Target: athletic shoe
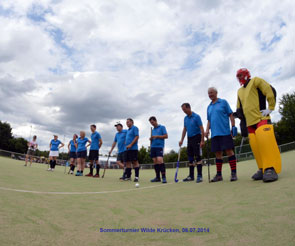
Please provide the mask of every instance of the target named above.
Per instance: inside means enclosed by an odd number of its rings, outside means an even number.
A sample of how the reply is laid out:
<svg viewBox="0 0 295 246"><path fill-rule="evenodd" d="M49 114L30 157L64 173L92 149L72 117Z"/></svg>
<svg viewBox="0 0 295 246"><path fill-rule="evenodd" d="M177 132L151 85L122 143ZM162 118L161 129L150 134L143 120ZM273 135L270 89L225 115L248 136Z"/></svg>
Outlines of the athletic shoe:
<svg viewBox="0 0 295 246"><path fill-rule="evenodd" d="M256 181L257 180L262 180L263 178L263 174L262 169L259 169L252 177L252 179Z"/></svg>
<svg viewBox="0 0 295 246"><path fill-rule="evenodd" d="M47 171L51 171L53 169L49 168L48 167Z"/></svg>
<svg viewBox="0 0 295 246"><path fill-rule="evenodd" d="M183 179L183 182L194 181L194 178L191 178L189 175L187 178Z"/></svg>
<svg viewBox="0 0 295 246"><path fill-rule="evenodd" d="M70 173L72 175L75 173L71 170Z"/></svg>
<svg viewBox="0 0 295 246"><path fill-rule="evenodd" d="M162 183L167 183L166 177L162 177Z"/></svg>
<svg viewBox="0 0 295 246"><path fill-rule="evenodd" d="M76 176L80 176L80 172L78 170L75 175Z"/></svg>
<svg viewBox="0 0 295 246"><path fill-rule="evenodd" d="M84 175L87 177L93 177L93 174L89 173L90 174Z"/></svg>
<svg viewBox="0 0 295 246"><path fill-rule="evenodd" d="M131 181L131 180L130 176L129 178L126 177L122 180L125 181Z"/></svg>
<svg viewBox="0 0 295 246"><path fill-rule="evenodd" d="M26 167L28 165L25 164L24 166Z"/></svg>
<svg viewBox="0 0 295 246"><path fill-rule="evenodd" d="M123 180L126 178L123 176L118 179Z"/></svg>
<svg viewBox="0 0 295 246"><path fill-rule="evenodd" d="M278 176L274 169L275 168L269 168L265 170L263 176L263 182L272 182L278 180Z"/></svg>
<svg viewBox="0 0 295 246"><path fill-rule="evenodd" d="M150 180L150 182L161 182L161 179L156 177L155 178Z"/></svg>
<svg viewBox="0 0 295 246"><path fill-rule="evenodd" d="M135 177L134 180L134 182L139 182L139 178L137 177Z"/></svg>
<svg viewBox="0 0 295 246"><path fill-rule="evenodd" d="M94 178L99 178L100 177L99 174L97 174L92 177Z"/></svg>
<svg viewBox="0 0 295 246"><path fill-rule="evenodd" d="M202 176L197 176L197 178L196 183L200 183L203 182Z"/></svg>
<svg viewBox="0 0 295 246"><path fill-rule="evenodd" d="M80 171L79 176L83 176L83 173L81 172Z"/></svg>
<svg viewBox="0 0 295 246"><path fill-rule="evenodd" d="M210 181L212 182L216 182L223 181L223 179L221 175L217 175Z"/></svg>
<svg viewBox="0 0 295 246"><path fill-rule="evenodd" d="M230 182L231 180L231 182L236 181L238 180L237 175L236 173L232 173L231 176Z"/></svg>

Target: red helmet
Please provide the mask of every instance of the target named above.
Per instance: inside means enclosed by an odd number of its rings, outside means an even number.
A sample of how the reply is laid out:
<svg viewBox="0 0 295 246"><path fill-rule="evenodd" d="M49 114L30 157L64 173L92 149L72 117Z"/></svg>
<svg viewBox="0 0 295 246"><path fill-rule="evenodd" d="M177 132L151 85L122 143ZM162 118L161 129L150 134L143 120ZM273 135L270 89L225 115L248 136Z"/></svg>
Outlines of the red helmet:
<svg viewBox="0 0 295 246"><path fill-rule="evenodd" d="M245 68L242 68L238 70L236 74L236 76L238 80L239 81L241 86L245 84L251 77L249 70Z"/></svg>

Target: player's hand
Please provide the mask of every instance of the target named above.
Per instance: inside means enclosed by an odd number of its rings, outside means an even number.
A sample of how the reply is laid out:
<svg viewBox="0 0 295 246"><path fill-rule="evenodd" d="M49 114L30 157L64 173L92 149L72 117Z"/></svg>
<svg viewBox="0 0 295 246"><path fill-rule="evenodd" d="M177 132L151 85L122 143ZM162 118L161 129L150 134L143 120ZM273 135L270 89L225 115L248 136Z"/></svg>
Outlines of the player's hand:
<svg viewBox="0 0 295 246"><path fill-rule="evenodd" d="M133 145L130 145L126 146L126 149L130 149L132 146Z"/></svg>
<svg viewBox="0 0 295 246"><path fill-rule="evenodd" d="M264 109L266 110L262 110L260 111L263 117L264 116L265 117L271 114L272 112L272 110L268 109Z"/></svg>
<svg viewBox="0 0 295 246"><path fill-rule="evenodd" d="M179 147L181 147L183 143L183 141L181 139L179 142Z"/></svg>
<svg viewBox="0 0 295 246"><path fill-rule="evenodd" d="M111 155L112 151L109 151L109 155Z"/></svg>
<svg viewBox="0 0 295 246"><path fill-rule="evenodd" d="M205 144L204 141L201 141L200 144L200 148L203 148Z"/></svg>
<svg viewBox="0 0 295 246"><path fill-rule="evenodd" d="M208 139L209 135L209 131L206 131L204 134L207 139Z"/></svg>

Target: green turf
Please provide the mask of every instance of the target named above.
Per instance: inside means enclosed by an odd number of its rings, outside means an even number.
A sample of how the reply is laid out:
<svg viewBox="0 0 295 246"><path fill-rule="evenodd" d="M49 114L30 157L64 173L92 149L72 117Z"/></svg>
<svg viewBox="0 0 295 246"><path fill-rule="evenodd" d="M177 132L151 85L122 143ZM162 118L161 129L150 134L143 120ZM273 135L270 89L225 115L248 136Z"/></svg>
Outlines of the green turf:
<svg viewBox="0 0 295 246"><path fill-rule="evenodd" d="M229 167L226 163L223 168L224 174L224 182L207 184L207 168L204 169L204 180L203 184L189 183L173 183L174 170L168 169L168 185L156 184L160 187L144 189L144 187L155 186L148 181L154 176L153 170L143 170L140 174L140 188L136 189L133 182L120 182L118 178L122 172L118 170L107 170L105 179L97 179L82 177L75 177L63 174L63 168L59 168L53 173L45 171L46 165L35 164L31 167L23 167L23 162L0 157L0 187L34 191L69 192L122 191L113 193L89 194L74 195L66 194L44 194L24 193L0 189L0 245L137 245L255 245L294 245L295 239L295 152L291 151L282 155L283 163L283 169L278 182L265 184L259 181L255 182L250 179L251 175L257 170L254 160L238 163L238 181L234 183L229 182ZM182 228L209 228L210 232L170 233L140 233L99 232L100 228L143 228L172 228L182 230ZM180 169L178 177L183 178L187 175L188 169ZM211 176L215 173L214 165L211 169Z"/></svg>

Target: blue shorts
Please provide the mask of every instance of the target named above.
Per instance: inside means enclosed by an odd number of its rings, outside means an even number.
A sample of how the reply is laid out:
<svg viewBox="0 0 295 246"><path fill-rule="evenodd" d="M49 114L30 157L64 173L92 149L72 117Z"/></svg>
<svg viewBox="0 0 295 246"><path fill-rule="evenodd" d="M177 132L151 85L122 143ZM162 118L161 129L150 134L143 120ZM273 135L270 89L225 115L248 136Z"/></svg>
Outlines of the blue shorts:
<svg viewBox="0 0 295 246"><path fill-rule="evenodd" d="M76 159L77 157L77 156L76 152L70 152L69 155L70 158Z"/></svg>
<svg viewBox="0 0 295 246"><path fill-rule="evenodd" d="M87 153L86 149L85 151L83 151L77 152L77 158L82 158L86 159Z"/></svg>
<svg viewBox="0 0 295 246"><path fill-rule="evenodd" d="M227 150L232 149L234 149L234 143L231 135L226 135L228 136L216 136L211 139L211 151L214 152Z"/></svg>
<svg viewBox="0 0 295 246"><path fill-rule="evenodd" d="M123 152L119 153L118 153L117 157L117 161L119 161L123 163L127 162L126 161L126 151Z"/></svg>
<svg viewBox="0 0 295 246"><path fill-rule="evenodd" d="M127 150L126 153L126 162L129 162L138 161L138 150Z"/></svg>
<svg viewBox="0 0 295 246"><path fill-rule="evenodd" d="M163 157L163 148L153 147L151 149L151 158L162 157Z"/></svg>

